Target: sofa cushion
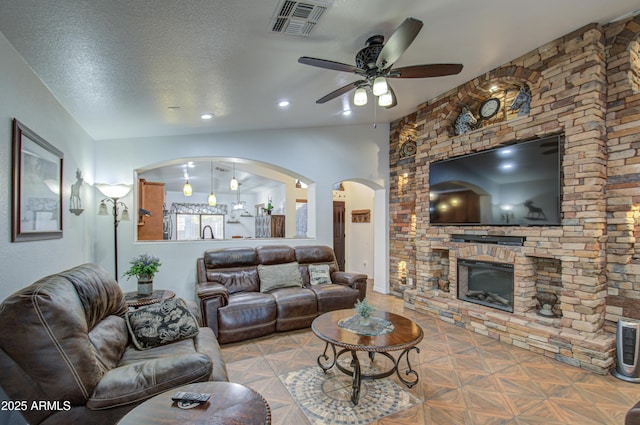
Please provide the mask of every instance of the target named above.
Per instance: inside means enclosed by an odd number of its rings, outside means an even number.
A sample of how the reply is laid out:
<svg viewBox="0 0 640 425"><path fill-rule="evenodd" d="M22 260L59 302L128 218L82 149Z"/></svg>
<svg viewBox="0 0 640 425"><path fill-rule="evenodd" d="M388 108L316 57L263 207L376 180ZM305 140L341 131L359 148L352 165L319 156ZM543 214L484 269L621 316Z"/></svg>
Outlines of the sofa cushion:
<svg viewBox="0 0 640 425"><path fill-rule="evenodd" d="M218 318L219 328L218 339L221 344L254 338L261 336L267 335L275 331L276 314L277 310L275 299L272 295L258 292L252 293L245 292L234 294L229 297L229 304L218 309Z"/></svg>
<svg viewBox="0 0 640 425"><path fill-rule="evenodd" d="M260 291L264 293L277 288L294 287L303 287L301 276L297 262L290 262L290 263L270 265L258 265L258 272L260 279Z"/></svg>
<svg viewBox="0 0 640 425"><path fill-rule="evenodd" d="M207 327L201 327L198 334L193 338L189 338L141 351L137 349L132 345L128 346L125 351L117 366L119 367L154 359L161 358L187 355L197 353L205 354L210 358L213 365L211 376L208 380L219 381L228 381L228 376L225 364L223 360L218 341L215 336L214 331Z"/></svg>
<svg viewBox="0 0 640 425"><path fill-rule="evenodd" d="M317 300L315 294L312 290L305 288L278 288L269 293L276 299L277 310L276 331L285 331L309 327L313 321L317 316Z"/></svg>
<svg viewBox="0 0 640 425"><path fill-rule="evenodd" d="M199 327L196 319L190 311L185 301L180 298L173 298L162 302L141 307L136 310L127 312L127 324L134 344L138 349L143 350L180 340L193 337L199 333Z"/></svg>
<svg viewBox="0 0 640 425"><path fill-rule="evenodd" d="M114 315L110 315L97 324L89 333L89 339L96 350L96 357L104 369L105 372L116 367L126 349L128 342L128 334L126 322L124 318Z"/></svg>
<svg viewBox="0 0 640 425"><path fill-rule="evenodd" d="M354 307L359 295L359 291L344 285L336 284L318 284L309 288L316 294L318 305L318 315L331 311L341 309L349 309Z"/></svg>
<svg viewBox="0 0 640 425"><path fill-rule="evenodd" d="M256 257L258 264L267 265L280 264L292 262L296 261L296 255L293 247L285 245L265 245L263 246L259 246L255 248L256 253Z"/></svg>
<svg viewBox="0 0 640 425"><path fill-rule="evenodd" d="M332 283L331 278L329 265L325 264L315 265L311 264L308 266L310 278L310 285L324 284L328 284Z"/></svg>
<svg viewBox="0 0 640 425"><path fill-rule="evenodd" d="M260 287L257 269L254 267L250 269L217 271L214 270L208 271L208 281L219 283L225 286L228 290L229 294L240 292L258 292Z"/></svg>
<svg viewBox="0 0 640 425"><path fill-rule="evenodd" d="M146 399L181 385L194 382L206 381L211 375L212 367L211 359L204 353L190 353L150 359L113 369L104 375L85 404L89 410L99 410L140 402Z"/></svg>

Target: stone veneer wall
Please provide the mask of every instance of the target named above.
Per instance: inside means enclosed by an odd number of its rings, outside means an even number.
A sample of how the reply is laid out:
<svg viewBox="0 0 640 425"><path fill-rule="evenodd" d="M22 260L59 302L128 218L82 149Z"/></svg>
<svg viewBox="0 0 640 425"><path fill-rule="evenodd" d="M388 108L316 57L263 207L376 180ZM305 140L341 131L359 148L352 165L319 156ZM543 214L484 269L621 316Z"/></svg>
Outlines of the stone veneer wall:
<svg viewBox="0 0 640 425"><path fill-rule="evenodd" d="M608 330L613 331L613 325L621 317L640 319L640 245L640 163L640 61L640 16L636 16L633 20L616 23L608 27L606 32L608 61L607 66L608 86L606 115L608 159L607 200L607 214L608 236L606 261L607 265L608 289L606 312Z"/></svg>
<svg viewBox="0 0 640 425"><path fill-rule="evenodd" d="M391 183L390 196L390 280L392 293L403 294L406 307L431 313L449 322L567 363L600 373L606 373L615 363L615 321L622 316L638 317L640 294L640 253L636 252L637 221L640 216L640 158L637 154L640 138L639 17L604 27L592 24L558 39L419 106L414 114L392 123L390 139ZM553 134L564 134L562 226L534 227L497 226L429 226L429 164L434 161L490 148L516 140L522 141ZM514 313L508 313L461 301L456 298L457 258L507 262L514 265L515 299ZM475 112L493 84L508 89L503 107L513 99L512 88L527 84L533 95L530 114L522 118L506 111L479 129L457 136L451 130L463 104ZM523 247L451 242L450 235L462 233L527 237ZM552 319L536 315L537 280L544 289L552 288L559 297L558 311L562 317ZM400 155L409 134L417 139L417 150L412 159Z"/></svg>

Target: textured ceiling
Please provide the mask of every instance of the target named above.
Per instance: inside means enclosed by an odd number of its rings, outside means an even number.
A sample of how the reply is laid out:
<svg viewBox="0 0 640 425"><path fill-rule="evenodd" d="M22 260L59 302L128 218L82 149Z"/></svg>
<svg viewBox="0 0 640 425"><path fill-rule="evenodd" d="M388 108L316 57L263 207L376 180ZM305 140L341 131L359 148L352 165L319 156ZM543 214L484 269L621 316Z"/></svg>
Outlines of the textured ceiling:
<svg viewBox="0 0 640 425"><path fill-rule="evenodd" d="M424 21L423 31L395 65L400 66L444 62L464 63L464 69L460 75L418 80L393 80L399 104L389 111L377 109L377 122L387 122L411 113L419 104L590 22L606 23L638 7L638 0L415 0L335 0L308 38L269 33L269 26L279 0L156 0L152 1L112 0L0 0L0 30L69 112L94 139L104 139L364 123L374 122L374 104L356 108L349 118L339 113L351 104L350 94L318 106L314 100L358 78L354 75L297 64L298 56L310 56L353 64L355 55L369 36L380 33L387 36L408 16ZM291 99L290 107L280 110L276 103L283 98ZM215 119L203 122L199 117L202 112L214 112Z"/></svg>

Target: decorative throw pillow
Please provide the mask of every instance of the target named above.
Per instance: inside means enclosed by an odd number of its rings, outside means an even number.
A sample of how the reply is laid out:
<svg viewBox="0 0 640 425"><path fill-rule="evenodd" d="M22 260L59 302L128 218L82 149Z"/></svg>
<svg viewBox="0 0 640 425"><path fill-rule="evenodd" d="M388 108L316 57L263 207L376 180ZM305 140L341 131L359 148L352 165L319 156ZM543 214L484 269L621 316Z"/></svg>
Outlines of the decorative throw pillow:
<svg viewBox="0 0 640 425"><path fill-rule="evenodd" d="M264 293L277 288L294 287L302 287L303 285L299 267L297 262L292 262L290 263L271 265L258 265L258 274L260 278L260 291Z"/></svg>
<svg viewBox="0 0 640 425"><path fill-rule="evenodd" d="M179 297L163 301L159 303L147 305L127 312L127 325L135 347L140 350L144 350L184 339L191 338L197 335L200 330L196 319L190 311L185 301Z"/></svg>
<svg viewBox="0 0 640 425"><path fill-rule="evenodd" d="M329 265L325 264L315 265L311 264L308 266L310 278L310 285L324 284L328 284L332 283L331 278Z"/></svg>

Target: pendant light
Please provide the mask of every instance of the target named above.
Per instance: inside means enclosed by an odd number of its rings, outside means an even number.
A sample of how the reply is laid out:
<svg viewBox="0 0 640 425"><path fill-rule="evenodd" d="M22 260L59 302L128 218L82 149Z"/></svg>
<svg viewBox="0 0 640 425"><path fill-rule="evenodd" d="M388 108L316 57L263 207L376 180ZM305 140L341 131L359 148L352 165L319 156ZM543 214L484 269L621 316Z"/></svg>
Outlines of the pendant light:
<svg viewBox="0 0 640 425"><path fill-rule="evenodd" d="M213 190L213 161L211 161L211 189L210 194L208 198L208 205L211 206L216 206L217 202L216 196L214 195Z"/></svg>
<svg viewBox="0 0 640 425"><path fill-rule="evenodd" d="M234 191L238 190L238 181L235 176L235 162L233 165L233 177L231 181L230 182L230 188L233 192Z"/></svg>
<svg viewBox="0 0 640 425"><path fill-rule="evenodd" d="M183 186L183 192L184 196L191 196L193 191L188 179L187 179L184 185Z"/></svg>

